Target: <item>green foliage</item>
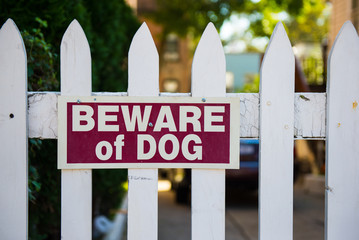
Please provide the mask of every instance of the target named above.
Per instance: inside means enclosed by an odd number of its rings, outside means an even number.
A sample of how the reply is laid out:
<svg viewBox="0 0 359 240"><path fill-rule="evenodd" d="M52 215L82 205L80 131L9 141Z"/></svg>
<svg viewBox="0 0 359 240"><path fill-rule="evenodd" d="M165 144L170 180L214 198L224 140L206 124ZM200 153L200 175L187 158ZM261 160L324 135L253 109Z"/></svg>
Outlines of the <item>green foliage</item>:
<svg viewBox="0 0 359 240"><path fill-rule="evenodd" d="M54 140L46 140L30 139L29 142L29 220L29 239L34 239L38 240L45 239L60 239L60 224L61 202L61 194L60 190L61 180L61 176L60 172L57 168L57 159L56 154L57 142Z"/></svg>
<svg viewBox="0 0 359 240"><path fill-rule="evenodd" d="M90 45L93 63L92 68L93 91L125 91L127 86L127 54L132 37L139 27L139 23L129 7L125 4L124 0L109 0L105 1L85 0L0 0L0 22L5 22L7 18L12 18L16 23L22 34L27 52L28 62L28 86L30 91L59 91L59 54L61 39L66 29L73 19L77 19L83 27ZM60 208L61 204L60 185L61 172L57 169L56 156L57 143L53 140L29 139L29 239L60 239ZM93 170L93 194L94 214L102 214L109 215L112 209L117 208L125 191L122 184L127 178L127 170Z"/></svg>
<svg viewBox="0 0 359 240"><path fill-rule="evenodd" d="M256 36L266 36L272 33L273 27L267 19L269 13L278 13L282 11L285 11L292 16L297 16L303 7L303 2L307 0L263 0L259 1L243 0L176 0L172 1L162 0L157 0L157 11L150 15L157 22L164 26L164 32L175 32L180 35L183 36L189 33L196 35L201 35L208 22L213 22L217 29L221 27L224 21L230 17L232 13L243 13L248 14L251 22L251 27Z"/></svg>
<svg viewBox="0 0 359 240"><path fill-rule="evenodd" d="M213 22L218 30L227 19L233 14L237 14L248 19L250 23L249 30L246 34L246 38L265 37L270 37L277 22L282 21L287 25L290 31L288 31L290 39L295 43L299 41L314 41L319 42L325 37L328 30L328 21L329 11L325 0L261 0L259 1L247 0L188 0L184 1L178 0L171 1L163 0L157 0L158 6L157 11L149 16L159 23L164 26L165 33L174 32L182 36L189 34L196 36L200 36L209 22Z"/></svg>
<svg viewBox="0 0 359 240"><path fill-rule="evenodd" d="M36 198L41 188L41 183L39 180L40 177L38 171L33 165L29 165L28 184L28 196L29 200L32 204L36 204ZM36 156L37 151L40 149L41 141L41 140L34 139L30 139L29 142L29 157L30 159Z"/></svg>
<svg viewBox="0 0 359 240"><path fill-rule="evenodd" d="M157 11L149 15L157 22L162 25L166 34L172 32L179 34L181 36L194 36L195 40L202 34L208 22L213 22L217 29L220 29L224 22L232 16L237 16L248 20L249 27L245 33L235 34L222 43L226 44L240 42L245 45L246 51L258 52L262 51L265 44L269 39L277 23L281 20L287 29L288 35L293 45L300 42L312 42L321 43L328 32L329 7L326 0L220 0L177 0L171 1L161 0L157 0ZM237 91L252 92L258 92L259 84L259 78L253 83L248 83L244 85L242 89L237 89Z"/></svg>
<svg viewBox="0 0 359 240"><path fill-rule="evenodd" d="M299 42L317 42L321 43L327 35L329 26L329 11L325 1L323 0L306 0L302 9L296 18L294 18L287 22L287 26L289 30L288 35L293 45Z"/></svg>
<svg viewBox="0 0 359 240"><path fill-rule="evenodd" d="M53 47L49 43L45 41L44 35L42 31L43 28L47 28L47 22L38 18L34 19L39 23L39 27L31 29L31 33L26 30L21 32L23 39L25 45L27 50L28 74L29 83L28 87L30 91L40 91L59 90L59 82L57 79L58 59L58 55L54 51Z"/></svg>
<svg viewBox="0 0 359 240"><path fill-rule="evenodd" d="M162 25L165 33L174 32L182 36L184 36L189 33L193 33L195 35L200 35L203 31L208 23L211 22L218 28L223 24L224 20L229 17L234 8L238 8L243 9L246 0L185 0L187 1L179 0L168 1L166 0L157 0L157 11L149 16Z"/></svg>
<svg viewBox="0 0 359 240"><path fill-rule="evenodd" d="M12 18L15 22L20 30L24 30L31 31L31 29L38 28L38 22L33 19L39 18L47 22L50 27L46 28L44 34L47 40L52 43L56 50L57 49L61 40L61 33L66 29L69 15L68 9L73 8L76 4L77 0L73 1L63 0L64 1L56 0L19 0L15 1L7 0L0 0L0 22L5 22L7 18Z"/></svg>
<svg viewBox="0 0 359 240"><path fill-rule="evenodd" d="M93 171L93 202L94 206L93 213L95 215L102 214L106 214L112 216L115 211L121 202L126 190L123 186L123 183L127 181L127 169L114 169L108 170L98 169Z"/></svg>
<svg viewBox="0 0 359 240"><path fill-rule="evenodd" d="M96 0L83 1L83 7L87 9L94 9L88 14L84 14L85 19L79 18L79 21L83 20L84 24L83 26L86 33L89 32L88 37L91 48L92 57L94 61L93 68L93 89L96 91L126 91L127 87L127 55L132 38L140 25L132 13L132 11L123 1L115 0L100 1Z"/></svg>
<svg viewBox="0 0 359 240"><path fill-rule="evenodd" d="M125 4L124 0L109 0L105 1L87 0L21 0L17 1L5 0L0 1L0 22L5 22L7 18L12 18L16 23L19 29L27 31L32 34L32 29L38 29L39 21L32 21L38 17L49 26L42 29L43 34L48 42L53 46L54 53L58 55L61 41L64 32L73 19L78 19L85 32L90 45L93 63L92 74L93 91L126 91L127 85L127 55L130 43L135 32L137 31L139 24L131 9ZM41 39L41 35L36 37Z"/></svg>
<svg viewBox="0 0 359 240"><path fill-rule="evenodd" d="M61 198L60 193L60 173L57 169L56 158L56 141L45 141L38 139L29 139L29 177L28 181L29 203L29 239L59 239ZM34 28L30 30L25 30L21 32L27 52L28 64L28 84L29 90L34 91L43 90L41 91L58 90L59 84L57 79L58 65L58 57L51 45L46 41L42 30L48 27L47 22L38 18L34 19L38 24L38 28Z"/></svg>
<svg viewBox="0 0 359 240"><path fill-rule="evenodd" d="M323 72L324 68L323 64L324 64L322 59L321 56L317 56L313 54L306 58L302 60L301 65L302 65L302 69L304 73L307 80L308 84L313 85L322 85L324 81L323 76Z"/></svg>
<svg viewBox="0 0 359 240"><path fill-rule="evenodd" d="M242 88L237 90L236 92L253 93L258 93L259 91L260 77L258 73L254 78L253 82L247 83L244 84Z"/></svg>

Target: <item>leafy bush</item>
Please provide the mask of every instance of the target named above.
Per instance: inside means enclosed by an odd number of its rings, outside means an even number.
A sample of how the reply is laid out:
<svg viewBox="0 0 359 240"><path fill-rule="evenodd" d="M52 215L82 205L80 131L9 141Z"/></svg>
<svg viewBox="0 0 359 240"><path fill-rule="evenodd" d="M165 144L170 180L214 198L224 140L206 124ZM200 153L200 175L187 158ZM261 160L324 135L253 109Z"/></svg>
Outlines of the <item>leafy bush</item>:
<svg viewBox="0 0 359 240"><path fill-rule="evenodd" d="M259 91L260 77L258 73L254 78L253 82L245 83L242 88L237 91L237 92L252 93L258 93Z"/></svg>
<svg viewBox="0 0 359 240"><path fill-rule="evenodd" d="M63 34L73 19L77 19L83 28L90 45L93 64L92 70L93 72L92 79L93 91L125 91L127 87L127 54L132 37L139 27L139 23L129 6L126 5L124 0L108 0L104 1L92 0L32 0L22 1L4 0L0 2L0 22L5 22L7 18L12 18L16 23L20 30L26 30L32 35L32 30L38 28L39 22L33 19L40 18L42 22L49 26L41 29L48 43L53 46L53 53L59 54L60 46Z"/></svg>
<svg viewBox="0 0 359 240"><path fill-rule="evenodd" d="M22 31L22 35L27 52L28 70L28 76L29 82L28 87L30 91L40 91L59 90L59 82L57 78L58 61L58 57L50 43L46 42L42 30L43 28L47 28L47 22L40 19L39 17L34 20L39 23L38 28L33 28L30 32L26 30Z"/></svg>
<svg viewBox="0 0 359 240"><path fill-rule="evenodd" d="M56 154L57 140L47 140L29 139L29 197L29 239L34 239L38 240L45 239L60 239L60 226L61 204L61 175L59 170L57 170L57 161Z"/></svg>
<svg viewBox="0 0 359 240"><path fill-rule="evenodd" d="M6 0L0 2L0 21L5 22L7 18L12 18L16 23L22 34L27 52L28 64L28 86L30 91L59 91L59 54L61 39L66 29L72 20L76 18L83 27L90 45L93 63L92 68L93 91L125 91L127 87L127 54L132 37L138 28L139 24L131 9L121 0L98 1L94 0L41 0L16 1ZM29 139L29 239L60 239L61 192L60 194L61 173L57 168L56 140ZM99 214L110 215L120 203L125 190L122 185L127 179L127 170L93 170L93 214Z"/></svg>

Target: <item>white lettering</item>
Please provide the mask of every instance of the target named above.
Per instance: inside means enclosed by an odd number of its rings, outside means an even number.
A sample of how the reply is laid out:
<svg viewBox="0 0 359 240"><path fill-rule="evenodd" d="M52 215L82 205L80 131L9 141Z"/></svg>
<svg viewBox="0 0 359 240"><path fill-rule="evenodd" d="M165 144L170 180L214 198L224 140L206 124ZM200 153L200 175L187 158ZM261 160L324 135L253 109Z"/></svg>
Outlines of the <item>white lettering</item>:
<svg viewBox="0 0 359 240"><path fill-rule="evenodd" d="M194 145L193 148L194 154L190 153L188 147L189 147L189 143L190 141L194 141L197 144L201 144L202 142L200 138L197 135L193 134L189 134L183 139L182 144L182 153L185 158L192 161L195 160L202 160L202 146Z"/></svg>
<svg viewBox="0 0 359 240"><path fill-rule="evenodd" d="M166 160L173 160L178 154L180 149L179 146L179 142L177 138L172 134L167 134L160 138L158 149L161 156L163 158ZM165 149L165 146L167 141L171 141L173 146L172 151L171 153L167 153Z"/></svg>
<svg viewBox="0 0 359 240"><path fill-rule="evenodd" d="M133 106L132 115L130 118L129 110L129 106L124 104L121 108L126 128L127 131L132 132L135 130L135 126L137 122L138 127L138 131L142 131L142 132L147 130L148 123L152 107L153 106L145 106L144 114L142 119L140 106L137 105Z"/></svg>
<svg viewBox="0 0 359 240"><path fill-rule="evenodd" d="M158 115L155 126L153 131L156 132L162 131L160 130L163 128L168 128L170 132L177 131L173 117L170 107L171 106L162 106ZM164 122L165 117L167 122Z"/></svg>
<svg viewBox="0 0 359 240"><path fill-rule="evenodd" d="M151 158L155 155L156 149L156 142L154 138L150 135L144 134L140 134L138 135L137 144L137 159L140 160L147 160ZM146 153L144 153L144 143L145 141L149 143L150 147L148 152Z"/></svg>
<svg viewBox="0 0 359 240"><path fill-rule="evenodd" d="M95 122L93 118L92 117L94 113L94 111L92 107L87 105L73 105L72 108L72 131L90 131L94 128L95 124ZM85 121L87 123L80 125L81 121ZM84 115L82 114L81 116L81 113L85 113Z"/></svg>
<svg viewBox="0 0 359 240"><path fill-rule="evenodd" d="M102 106L98 106L98 131L114 131L118 132L119 130L119 126L117 125L106 125L106 122L116 122L117 120L117 115L106 115L106 113L111 112L118 112L119 110L119 106L115 105L116 106L106 106L100 105Z"/></svg>
<svg viewBox="0 0 359 240"><path fill-rule="evenodd" d="M96 145L96 149L95 150L97 158L103 161L105 161L109 159L112 155L113 151L112 147L110 143L106 141L101 141ZM105 148L105 154L102 153L102 149Z"/></svg>
<svg viewBox="0 0 359 240"><path fill-rule="evenodd" d="M224 132L225 130L225 126L223 125L212 125L213 122L223 122L223 116L213 116L212 113L223 113L226 111L225 110L224 106L205 106L204 109L204 131L207 132Z"/></svg>
<svg viewBox="0 0 359 240"><path fill-rule="evenodd" d="M116 160L122 160L122 149L125 144L124 143L124 136L125 135L121 134L116 137L116 141L114 143L116 150Z"/></svg>
<svg viewBox="0 0 359 240"><path fill-rule="evenodd" d="M201 127L199 119L201 115L201 112L199 108L194 106L180 106L180 132L186 132L187 130L187 124L190 123L193 125L193 131L195 132L199 132L201 131ZM193 116L188 117L188 113L193 113Z"/></svg>

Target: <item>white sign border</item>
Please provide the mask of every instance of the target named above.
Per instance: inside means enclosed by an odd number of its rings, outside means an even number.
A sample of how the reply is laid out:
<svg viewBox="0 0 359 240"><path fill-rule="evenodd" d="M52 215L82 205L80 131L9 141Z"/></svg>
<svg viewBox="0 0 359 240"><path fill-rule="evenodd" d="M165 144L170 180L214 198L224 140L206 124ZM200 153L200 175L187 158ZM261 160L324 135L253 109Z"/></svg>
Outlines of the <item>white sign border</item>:
<svg viewBox="0 0 359 240"><path fill-rule="evenodd" d="M239 169L240 139L240 98L216 97L201 98L199 97L139 97L117 96L58 96L58 169L116 169L139 168L145 169L148 168L163 168L214 169ZM230 103L230 163L226 164L221 164L215 163L211 164L205 163L171 163L170 161L167 163L90 163L82 163L70 164L66 162L67 158L67 102L106 103L189 103L201 104L216 103Z"/></svg>

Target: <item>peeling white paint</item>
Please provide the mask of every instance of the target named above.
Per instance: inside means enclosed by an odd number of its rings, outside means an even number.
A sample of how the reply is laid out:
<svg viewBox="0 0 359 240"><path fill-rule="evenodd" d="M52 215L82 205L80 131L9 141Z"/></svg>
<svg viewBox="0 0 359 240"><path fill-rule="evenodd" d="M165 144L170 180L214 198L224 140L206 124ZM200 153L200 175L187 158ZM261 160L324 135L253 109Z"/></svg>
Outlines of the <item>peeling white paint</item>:
<svg viewBox="0 0 359 240"><path fill-rule="evenodd" d="M325 129L326 123L326 93L295 93L294 107L295 111L294 116L294 138L299 139L324 139L326 133ZM29 138L57 139L57 100L58 92L29 92ZM240 134L241 138L259 138L259 93L227 93L227 97L240 97ZM120 92L116 93L110 92L98 92L91 95L96 96L127 96L127 92ZM172 97L187 97L192 94L186 93L160 93L160 96Z"/></svg>
<svg viewBox="0 0 359 240"><path fill-rule="evenodd" d="M294 134L296 138L325 138L325 131L326 123L325 125L326 115L326 93L299 93L295 95Z"/></svg>
<svg viewBox="0 0 359 240"><path fill-rule="evenodd" d="M29 94L28 98L29 108L29 137L32 138L57 139L57 122L58 124L57 115L57 97L60 93L52 92L44 92L42 93L33 93Z"/></svg>

